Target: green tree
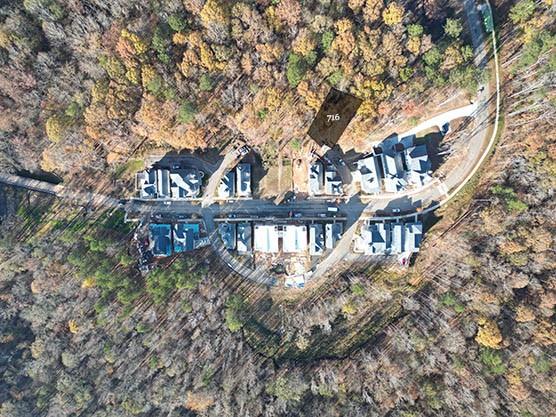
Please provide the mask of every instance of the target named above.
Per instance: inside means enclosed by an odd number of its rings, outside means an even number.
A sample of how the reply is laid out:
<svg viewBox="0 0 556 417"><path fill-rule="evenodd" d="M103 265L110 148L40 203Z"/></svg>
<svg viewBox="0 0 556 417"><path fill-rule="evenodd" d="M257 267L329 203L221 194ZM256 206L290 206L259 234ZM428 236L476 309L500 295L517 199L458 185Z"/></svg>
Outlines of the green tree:
<svg viewBox="0 0 556 417"><path fill-rule="evenodd" d="M463 29L461 22L459 19L452 19L448 18L444 26L444 30L447 35L455 39L457 39L460 35Z"/></svg>
<svg viewBox="0 0 556 417"><path fill-rule="evenodd" d="M156 51L158 59L165 64L170 64L170 56L168 52L171 43L170 38L170 34L167 25L159 25L155 30L151 42L152 48Z"/></svg>
<svg viewBox="0 0 556 417"><path fill-rule="evenodd" d="M437 66L441 61L442 57L442 53L441 55L439 48L435 46L432 47L432 48L423 55L423 59L426 64L427 65L433 67Z"/></svg>
<svg viewBox="0 0 556 417"><path fill-rule="evenodd" d="M286 75L289 83L292 88L294 88L300 83L304 76L307 70L307 66L305 62L302 57L294 53L290 53L288 59Z"/></svg>
<svg viewBox="0 0 556 417"><path fill-rule="evenodd" d="M186 100L180 107L178 113L178 121L181 123L185 124L189 123L193 121L194 117L197 113L197 109L195 105L190 101Z"/></svg>
<svg viewBox="0 0 556 417"><path fill-rule="evenodd" d="M534 0L521 0L512 7L509 14L510 18L514 24L522 24L527 22L531 17L534 13L536 9L536 5Z"/></svg>
<svg viewBox="0 0 556 417"><path fill-rule="evenodd" d="M173 14L169 16L168 20L168 24L171 29L175 32L179 32L184 30L186 27L186 23L184 19L179 15L175 14Z"/></svg>
<svg viewBox="0 0 556 417"><path fill-rule="evenodd" d="M214 82L211 76L210 75L205 73L206 74L201 75L200 79L199 80L199 88L200 90L205 92L212 91L214 87Z"/></svg>
<svg viewBox="0 0 556 417"><path fill-rule="evenodd" d="M283 401L297 403L301 401L305 392L307 391L308 387L299 377L295 377L289 378L285 376L279 376L273 381L267 385L266 390L267 393L276 397Z"/></svg>
<svg viewBox="0 0 556 417"><path fill-rule="evenodd" d="M410 24L408 27L408 34L413 37L419 37L423 34L424 30L422 25L418 24Z"/></svg>
<svg viewBox="0 0 556 417"><path fill-rule="evenodd" d="M56 114L49 117L46 122L45 128L47 136L52 142L56 143L62 140L66 135L70 125L70 121L68 117L64 114Z"/></svg>
<svg viewBox="0 0 556 417"><path fill-rule="evenodd" d="M231 295L226 302L225 317L225 321L227 326L230 331L235 332L239 331L243 326L245 320L244 315L245 305L242 297L238 295Z"/></svg>
<svg viewBox="0 0 556 417"><path fill-rule="evenodd" d="M510 187L506 187L502 185L496 185L491 188L492 192L503 200L508 210L515 213L519 213L524 211L528 209L527 204L521 201L518 197L514 190Z"/></svg>
<svg viewBox="0 0 556 417"><path fill-rule="evenodd" d="M481 362L484 364L490 374L497 375L501 375L505 373L508 367L504 363L501 353L495 350L486 348L481 350L480 355Z"/></svg>
<svg viewBox="0 0 556 417"><path fill-rule="evenodd" d="M342 70L340 69L339 69L335 71L327 77L327 81L333 86L335 86L342 80L344 75Z"/></svg>
<svg viewBox="0 0 556 417"><path fill-rule="evenodd" d="M326 30L322 35L321 42L322 48L325 53L329 51L334 40L335 35L333 31L329 30Z"/></svg>

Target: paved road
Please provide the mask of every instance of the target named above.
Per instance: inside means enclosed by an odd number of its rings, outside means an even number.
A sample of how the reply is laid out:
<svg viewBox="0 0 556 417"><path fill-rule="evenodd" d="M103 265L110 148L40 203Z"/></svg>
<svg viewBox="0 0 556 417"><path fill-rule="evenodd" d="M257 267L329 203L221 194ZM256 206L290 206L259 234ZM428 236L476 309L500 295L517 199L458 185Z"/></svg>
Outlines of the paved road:
<svg viewBox="0 0 556 417"><path fill-rule="evenodd" d="M403 135L405 136L432 126L442 125L450 120L464 116L471 116L475 118L474 127L468 139L468 152L459 164L444 178L435 180L419 190L410 190L400 193L364 197L362 201L360 196L354 196L337 204L318 199L298 200L290 204L277 205L267 200L239 200L221 205L212 203L218 181L228 164L225 160L217 170L218 174L212 182L201 207L198 202L184 201L175 201L166 206L160 201L149 202L131 199L126 205L127 212L147 215L153 212L170 215L203 215L213 246L231 267L259 282L269 282L263 271L246 270L244 265L226 251L218 238L214 221L218 217L225 217L232 213L245 217L262 217L287 218L292 212L301 214L301 219L312 218L320 213L330 214L327 209L331 205L338 207L338 215L346 217L347 230L330 260L322 262L325 266L336 261L349 246L350 237L358 220L362 219L393 220L398 218L415 216L418 208L424 212L432 211L453 198L475 174L493 146L498 125L500 98L500 84L494 32L492 38L494 49L496 91L492 93L487 84L479 95L475 104L443 114L421 124ZM113 207L118 206L118 200L101 194L70 190L61 185L55 185L31 179L0 173L0 182L71 199L81 204L95 204ZM482 31L482 23L472 0L463 0L472 36L476 62L482 69L486 64L486 47ZM496 112L492 115L489 109L494 97L496 104ZM393 208L401 209L403 213L395 215L391 212ZM489 139L488 132L492 126L493 131Z"/></svg>
<svg viewBox="0 0 556 417"><path fill-rule="evenodd" d="M440 129L444 125L456 119L472 116L475 116L476 111L478 106L475 102L466 106L451 110L438 115L419 124L410 130L399 135L397 135L401 138L414 135L434 127L438 127Z"/></svg>
<svg viewBox="0 0 556 417"><path fill-rule="evenodd" d="M109 207L113 208L118 206L118 199L100 193L70 189L60 184L55 184L10 174L0 173L0 182L17 187L39 192L53 195L65 199L69 200L81 205L89 205Z"/></svg>
<svg viewBox="0 0 556 417"><path fill-rule="evenodd" d="M203 208L209 206L215 201L215 198L221 179L228 169L232 167L240 158L234 149L225 155L218 168L212 174L209 179L203 195L202 204Z"/></svg>

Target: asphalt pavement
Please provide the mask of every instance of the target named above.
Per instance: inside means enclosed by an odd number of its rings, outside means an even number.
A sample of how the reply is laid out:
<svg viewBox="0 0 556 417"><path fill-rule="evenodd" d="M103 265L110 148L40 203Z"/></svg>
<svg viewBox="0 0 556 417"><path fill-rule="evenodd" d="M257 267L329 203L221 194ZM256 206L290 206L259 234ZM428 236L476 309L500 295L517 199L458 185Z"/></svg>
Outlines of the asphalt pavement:
<svg viewBox="0 0 556 417"><path fill-rule="evenodd" d="M231 158L228 154L219 167L211 167L214 178L210 180L203 201L172 201L131 199L125 205L126 211L143 217L157 213L167 216L198 216L204 219L213 246L233 269L262 283L269 283L264 271L253 271L233 257L224 249L217 235L214 218L227 218L232 214L244 219L275 218L291 218L295 220L318 219L326 220L334 219L334 215L345 219L347 232L343 237L348 240L359 220L366 219L380 220L414 216L422 210L437 208L464 185L476 171L494 141L487 136L491 127L497 125L497 117L490 110L493 101L499 102L499 92L491 93L488 84L479 92L475 103L434 117L403 135L414 134L429 127L442 125L454 119L469 116L474 118L472 131L467 140L467 151L459 164L442 179L436 179L418 190L408 190L400 193L365 196L355 195L341 200L306 199L278 205L269 200L255 199L238 199L214 204L214 197L220 178L230 163ZM99 193L69 189L63 186L13 175L0 173L0 182L73 200L79 203L118 207L120 200ZM480 16L472 0L463 0L474 48L476 65L484 69L487 63L486 45ZM342 240L333 256L321 264L325 265L336 262L349 245ZM338 208L337 212L329 211L329 207ZM344 171L342 177L348 175Z"/></svg>

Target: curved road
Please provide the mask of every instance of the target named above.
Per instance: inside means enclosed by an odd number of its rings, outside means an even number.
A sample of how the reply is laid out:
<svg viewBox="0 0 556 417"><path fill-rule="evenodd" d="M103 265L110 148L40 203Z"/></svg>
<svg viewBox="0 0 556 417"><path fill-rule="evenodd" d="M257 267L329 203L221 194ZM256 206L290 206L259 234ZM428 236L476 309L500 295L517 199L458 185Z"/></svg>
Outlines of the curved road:
<svg viewBox="0 0 556 417"><path fill-rule="evenodd" d="M432 126L441 125L452 119L466 115L474 116L474 127L468 139L468 152L460 163L442 179L435 179L422 188L399 193L370 196L355 196L346 201L337 204L340 215L344 216L348 229L338 245L338 251L344 251L348 240L348 247L358 220L391 220L414 217L418 214L430 212L437 209L448 202L471 180L487 157L494 144L498 128L500 105L500 80L495 33L492 31L492 40L496 88L492 95L487 84L479 94L477 103L439 115L427 121L401 136L407 136ZM219 179L232 158L227 156L216 170L201 205L190 201L174 201L164 206L161 201L146 201L132 198L126 205L126 210L143 214L155 212L163 214L201 214L205 221L213 246L230 266L242 275L262 283L270 283L264 271L247 269L224 249L217 235L214 219L232 214L251 218L268 219L287 218L291 212L300 213L301 217L295 220L314 220L319 213L327 213L328 202L321 199L299 200L288 204L276 205L270 200L239 200L221 205L213 204L213 199ZM76 191L57 185L13 175L0 173L0 182L69 199L81 204L88 204L118 207L117 199L99 193ZM487 46L484 40L480 17L472 0L463 0L472 37L475 54L475 64L485 69L487 61L486 56ZM323 270L335 258L336 248L321 264L318 270ZM404 214L392 215L391 208L400 209ZM494 115L489 111L493 97L495 102L495 110ZM385 215L377 215L377 211L383 211ZM487 135L492 126L491 136Z"/></svg>

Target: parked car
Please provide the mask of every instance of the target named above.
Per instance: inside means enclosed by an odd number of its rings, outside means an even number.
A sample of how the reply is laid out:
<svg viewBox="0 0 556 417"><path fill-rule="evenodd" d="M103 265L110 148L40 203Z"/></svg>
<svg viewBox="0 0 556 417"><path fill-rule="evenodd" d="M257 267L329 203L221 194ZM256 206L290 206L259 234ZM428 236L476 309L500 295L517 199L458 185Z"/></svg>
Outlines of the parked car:
<svg viewBox="0 0 556 417"><path fill-rule="evenodd" d="M128 201L124 199L120 199L118 202L118 206L124 206L127 202Z"/></svg>
<svg viewBox="0 0 556 417"><path fill-rule="evenodd" d="M341 158L339 158L338 161L339 165L342 166L346 166L346 165L345 161Z"/></svg>
<svg viewBox="0 0 556 417"><path fill-rule="evenodd" d="M163 204L168 206L171 205L171 201L164 201Z"/></svg>
<svg viewBox="0 0 556 417"><path fill-rule="evenodd" d="M338 212L338 208L337 207L329 206L328 205L327 211L330 212Z"/></svg>
<svg viewBox="0 0 556 417"><path fill-rule="evenodd" d="M302 213L295 213L293 217L296 218L298 218L302 217Z"/></svg>
<svg viewBox="0 0 556 417"><path fill-rule="evenodd" d="M451 130L450 124L449 122L442 125L441 130L441 134L444 136L450 132Z"/></svg>
<svg viewBox="0 0 556 417"><path fill-rule="evenodd" d="M180 169L180 164L178 163L174 163L172 166L172 168L173 170Z"/></svg>
<svg viewBox="0 0 556 417"><path fill-rule="evenodd" d="M237 215L233 213L229 213L231 214L228 214L228 218L236 218L237 216Z"/></svg>
<svg viewBox="0 0 556 417"><path fill-rule="evenodd" d="M325 213L319 213L318 216L319 217L323 218L327 216L327 214Z"/></svg>
<svg viewBox="0 0 556 417"><path fill-rule="evenodd" d="M401 209L399 208L393 208L392 211L392 213L396 214L401 212Z"/></svg>
<svg viewBox="0 0 556 417"><path fill-rule="evenodd" d="M238 149L237 148L237 153L239 156L243 156L250 152L250 147L247 145L243 145L243 146Z"/></svg>

